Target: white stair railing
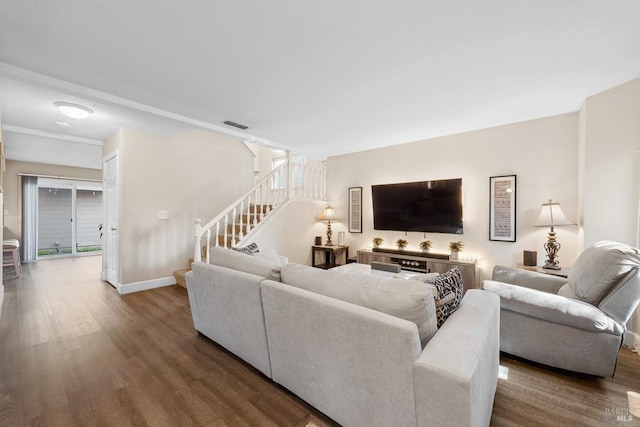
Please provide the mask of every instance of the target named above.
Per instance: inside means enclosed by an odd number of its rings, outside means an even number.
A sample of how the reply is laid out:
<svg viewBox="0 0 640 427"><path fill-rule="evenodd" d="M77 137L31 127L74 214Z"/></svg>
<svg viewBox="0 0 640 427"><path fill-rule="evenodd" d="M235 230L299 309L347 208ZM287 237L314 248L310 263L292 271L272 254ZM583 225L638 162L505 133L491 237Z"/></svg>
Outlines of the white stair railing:
<svg viewBox="0 0 640 427"><path fill-rule="evenodd" d="M205 237L206 255L206 263L210 261L209 250L212 244L216 247L233 247L241 243L262 222L285 202L290 199L301 199L326 200L326 172L324 168L312 168L302 164L292 163L290 154L285 162L255 184L255 186L235 201L218 215L204 225L199 218L194 220L195 226L194 262L202 262L202 238ZM210 242L213 235L214 241Z"/></svg>

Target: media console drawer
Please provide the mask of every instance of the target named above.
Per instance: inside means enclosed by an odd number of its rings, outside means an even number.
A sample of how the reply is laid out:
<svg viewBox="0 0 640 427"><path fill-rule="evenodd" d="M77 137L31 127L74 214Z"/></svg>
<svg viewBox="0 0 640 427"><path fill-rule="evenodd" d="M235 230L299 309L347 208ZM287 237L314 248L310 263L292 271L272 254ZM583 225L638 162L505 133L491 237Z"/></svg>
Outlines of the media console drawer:
<svg viewBox="0 0 640 427"><path fill-rule="evenodd" d="M437 258L429 258L425 256L402 255L397 253L377 252L369 250L357 250L357 257L358 263L365 264L371 264L372 262L387 263L396 263L400 265L403 270L427 273L435 272L440 273L444 273L450 270L454 266L458 266L462 273L464 289L479 288L477 269L477 262L464 260L448 260Z"/></svg>

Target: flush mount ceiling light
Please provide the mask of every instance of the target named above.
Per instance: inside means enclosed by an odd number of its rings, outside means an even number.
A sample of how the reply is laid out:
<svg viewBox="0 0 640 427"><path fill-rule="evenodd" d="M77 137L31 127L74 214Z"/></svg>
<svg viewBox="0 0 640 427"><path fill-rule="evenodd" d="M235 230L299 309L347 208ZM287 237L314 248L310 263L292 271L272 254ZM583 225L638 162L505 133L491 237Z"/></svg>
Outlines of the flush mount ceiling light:
<svg viewBox="0 0 640 427"><path fill-rule="evenodd" d="M82 105L72 103L64 102L54 102L54 105L58 108L60 112L74 119L83 119L87 117L94 112L89 108Z"/></svg>

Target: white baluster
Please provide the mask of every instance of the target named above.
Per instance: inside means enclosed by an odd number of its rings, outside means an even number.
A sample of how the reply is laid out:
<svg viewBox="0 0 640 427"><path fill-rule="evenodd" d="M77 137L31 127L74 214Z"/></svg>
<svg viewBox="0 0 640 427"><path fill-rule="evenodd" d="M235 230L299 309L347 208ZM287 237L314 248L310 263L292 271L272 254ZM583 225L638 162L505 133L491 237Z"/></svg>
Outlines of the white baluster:
<svg viewBox="0 0 640 427"><path fill-rule="evenodd" d="M225 248L227 248L228 240L228 214L225 214L224 217L224 224L223 241L223 245L221 245Z"/></svg>
<svg viewBox="0 0 640 427"><path fill-rule="evenodd" d="M263 183L260 187L260 204L257 209L260 209L260 221L264 220L264 211L263 207L265 203L265 197L264 192L265 194L264 188L266 184L267 183ZM266 192L267 194L267 201L269 198L269 190L268 187Z"/></svg>
<svg viewBox="0 0 640 427"><path fill-rule="evenodd" d="M251 212L253 224L254 229L257 225L258 218L256 209L259 203L260 197L260 186L256 188L256 190L254 200L254 208L252 214Z"/></svg>
<svg viewBox="0 0 640 427"><path fill-rule="evenodd" d="M250 213L251 199L251 195L250 193L247 197L247 201L246 214L247 215L246 222L246 228L247 234L251 231L252 227L252 223Z"/></svg>
<svg viewBox="0 0 640 427"><path fill-rule="evenodd" d="M215 247L219 247L220 226L220 222L218 220L215 225L216 229L215 236L216 236L215 241Z"/></svg>
<svg viewBox="0 0 640 427"><path fill-rule="evenodd" d="M194 220L195 228L195 234L194 241L195 239L194 256L194 262L201 262L201 248L200 250L202 232L201 227L201 220L202 219L198 218Z"/></svg>
<svg viewBox="0 0 640 427"><path fill-rule="evenodd" d="M244 236L243 223L243 216L242 218L244 203L244 199L240 204L239 226L239 237L241 240Z"/></svg>
<svg viewBox="0 0 640 427"><path fill-rule="evenodd" d="M323 165L321 177L321 187L322 189L321 194L321 198L322 200L326 200L326 162L323 162Z"/></svg>
<svg viewBox="0 0 640 427"><path fill-rule="evenodd" d="M236 242L236 218L237 212L236 207L233 208L232 221L232 246L235 246Z"/></svg>
<svg viewBox="0 0 640 427"><path fill-rule="evenodd" d="M320 181L319 177L320 171L316 168L314 168L313 180L313 186L314 190L313 194L313 198L317 200L319 197L319 187Z"/></svg>
<svg viewBox="0 0 640 427"><path fill-rule="evenodd" d="M210 244L211 234L211 230L209 227L206 232L206 263L209 264L210 262Z"/></svg>

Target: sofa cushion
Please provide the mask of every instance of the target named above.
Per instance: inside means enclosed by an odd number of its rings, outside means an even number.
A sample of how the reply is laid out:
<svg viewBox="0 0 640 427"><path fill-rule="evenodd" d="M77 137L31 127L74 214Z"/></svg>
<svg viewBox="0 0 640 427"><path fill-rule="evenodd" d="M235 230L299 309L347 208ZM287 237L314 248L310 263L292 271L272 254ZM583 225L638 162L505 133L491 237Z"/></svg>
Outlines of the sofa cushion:
<svg viewBox="0 0 640 427"><path fill-rule="evenodd" d="M297 264L291 263L282 267L282 282L290 285L371 309L413 322L417 325L421 343L424 347L437 330L434 300L431 293L427 289L424 284L417 281L378 276L346 273L319 269Z"/></svg>
<svg viewBox="0 0 640 427"><path fill-rule="evenodd" d="M265 259L256 257L232 250L216 247L210 248L210 263L216 265L252 274L276 281L280 281L281 273L280 271L281 267L280 263Z"/></svg>
<svg viewBox="0 0 640 427"><path fill-rule="evenodd" d="M251 254L252 256L270 261L276 263L280 265L285 265L288 261L286 257L279 255L275 249L270 247L268 247L263 249L256 253Z"/></svg>
<svg viewBox="0 0 640 427"><path fill-rule="evenodd" d="M434 298L438 329L442 325L449 316L458 309L463 296L462 275L459 267L455 267L445 273L437 276L427 283L431 286Z"/></svg>
<svg viewBox="0 0 640 427"><path fill-rule="evenodd" d="M569 272L568 281L576 296L581 300L597 306L614 287L619 286L635 274L635 270L640 266L640 256L638 249L616 242L603 241L597 243L583 251Z"/></svg>

